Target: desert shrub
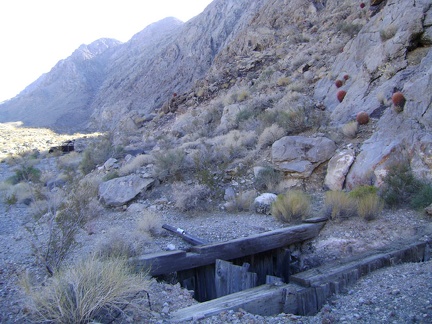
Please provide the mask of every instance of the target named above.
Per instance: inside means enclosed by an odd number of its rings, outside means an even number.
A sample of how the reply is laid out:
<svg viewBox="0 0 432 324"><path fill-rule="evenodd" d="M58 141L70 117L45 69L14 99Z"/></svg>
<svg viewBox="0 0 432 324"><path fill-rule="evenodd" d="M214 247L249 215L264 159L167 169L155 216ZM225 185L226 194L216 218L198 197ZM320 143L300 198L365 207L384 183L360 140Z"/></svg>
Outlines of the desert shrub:
<svg viewBox="0 0 432 324"><path fill-rule="evenodd" d="M137 228L138 232L154 236L159 235L162 224L162 220L161 215L157 213L147 209L145 209L140 216L139 220L137 222Z"/></svg>
<svg viewBox="0 0 432 324"><path fill-rule="evenodd" d="M338 191L329 191L325 193L324 210L324 214L332 220L336 220L340 221L354 216L356 215L356 204L354 199L350 198L346 192Z"/></svg>
<svg viewBox="0 0 432 324"><path fill-rule="evenodd" d="M311 208L311 204L310 197L305 193L299 190L292 190L282 194L278 195L276 199L272 204L271 209L271 214L275 216L278 219L284 222L299 222L304 219L309 215Z"/></svg>
<svg viewBox="0 0 432 324"><path fill-rule="evenodd" d="M282 172L270 167L264 167L264 168L260 170L254 180L254 185L257 190L267 190L274 191L275 189L281 181L283 177L283 176Z"/></svg>
<svg viewBox="0 0 432 324"><path fill-rule="evenodd" d="M279 86L286 86L292 81L287 77L282 77L278 79L276 83Z"/></svg>
<svg viewBox="0 0 432 324"><path fill-rule="evenodd" d="M119 259L102 260L92 257L73 266L58 272L40 287L34 287L26 281L25 286L28 299L28 307L31 313L32 319L38 322L57 323L71 323L110 322L127 308L136 307L139 301L136 297L139 292L147 290L150 282L143 276L132 273L125 260Z"/></svg>
<svg viewBox="0 0 432 324"><path fill-rule="evenodd" d="M358 125L357 121L352 121L345 124L342 127L342 132L345 136L349 138L353 138L357 135L358 129Z"/></svg>
<svg viewBox="0 0 432 324"><path fill-rule="evenodd" d="M125 259L139 255L140 249L139 249L142 237L139 237L138 233L133 232L129 232L127 236L121 228L112 228L107 234L107 239L100 242L96 248L96 253L100 259L125 258Z"/></svg>
<svg viewBox="0 0 432 324"><path fill-rule="evenodd" d="M358 34L362 27L361 25L343 21L344 22L339 23L338 27L338 31L339 30L348 35L351 37L353 37Z"/></svg>
<svg viewBox="0 0 432 324"><path fill-rule="evenodd" d="M380 31L380 35L381 41L385 42L386 41L392 38L396 35L397 31L397 27L394 25L390 25Z"/></svg>
<svg viewBox="0 0 432 324"><path fill-rule="evenodd" d="M206 208L207 200L211 194L209 187L202 185L198 184L192 185L188 185L184 183L177 182L172 185L174 199L175 203L175 207L182 211L202 210Z"/></svg>
<svg viewBox="0 0 432 324"><path fill-rule="evenodd" d="M362 218L368 221L375 219L379 213L383 210L384 204L382 200L375 192L375 194L367 194L358 198L357 199L357 214Z"/></svg>
<svg viewBox="0 0 432 324"><path fill-rule="evenodd" d="M23 165L21 166L15 170L15 175L10 178L9 181L14 184L16 184L22 181L39 182L40 180L41 175L41 171L37 168L33 166L29 165Z"/></svg>
<svg viewBox="0 0 432 324"><path fill-rule="evenodd" d="M397 207L409 204L413 196L422 188L422 184L419 180L415 178L408 162L403 162L391 166L383 180L383 184L381 187L380 194L389 207Z"/></svg>
<svg viewBox="0 0 432 324"><path fill-rule="evenodd" d="M359 199L369 195L377 195L378 193L378 188L374 186L373 186L363 185L365 186L361 186L357 187L351 191L349 193L349 197L356 199Z"/></svg>
<svg viewBox="0 0 432 324"><path fill-rule="evenodd" d="M31 186L29 182L20 182L14 185L8 184L3 191L3 198L4 202L8 205L13 205L19 203L30 204L34 199L34 193Z"/></svg>
<svg viewBox="0 0 432 324"><path fill-rule="evenodd" d="M156 175L160 180L164 180L170 177L180 177L180 172L184 169L185 153L183 150L177 149L169 149L167 150L152 153L154 159L155 169L154 168Z"/></svg>
<svg viewBox="0 0 432 324"><path fill-rule="evenodd" d="M78 169L80 164L82 160L82 155L75 151L64 155L59 156L58 161L58 165L60 169L64 169L68 170L72 169L74 170Z"/></svg>
<svg viewBox="0 0 432 324"><path fill-rule="evenodd" d="M270 145L271 145L277 140L281 138L286 134L285 130L278 125L277 124L273 124L272 126L266 127L260 135L258 139L258 145L257 143L258 148L264 148Z"/></svg>
<svg viewBox="0 0 432 324"><path fill-rule="evenodd" d="M85 175L91 172L96 166L105 162L111 157L115 158L119 158L123 152L123 148L119 146L113 146L109 138L107 137L103 137L90 144L84 151L80 165L79 170Z"/></svg>
<svg viewBox="0 0 432 324"><path fill-rule="evenodd" d="M259 118L263 123L267 127L275 124L284 129L287 134L292 134L299 133L309 128L307 121L308 117L306 113L305 108L301 107L296 107L284 110L278 109L274 109L268 110L259 116Z"/></svg>
<svg viewBox="0 0 432 324"><path fill-rule="evenodd" d="M49 275L53 275L59 268L71 249L76 245L75 236L86 224L90 220L98 216L101 211L101 207L97 200L98 183L89 179L85 179L68 187L63 190L59 190L52 192L45 192L43 197L35 202L32 206L33 215L35 222L29 224L26 228L32 235L32 249L38 263L45 267ZM44 235L40 235L42 231Z"/></svg>
<svg viewBox="0 0 432 324"><path fill-rule="evenodd" d="M248 211L250 210L255 198L256 198L256 191L254 190L250 190L246 191L242 191L238 193L235 197L226 204L226 208L228 212L235 212Z"/></svg>
<svg viewBox="0 0 432 324"><path fill-rule="evenodd" d="M140 154L135 157L131 160L122 166L121 167L118 172L120 176L125 176L135 172L136 171L141 167L145 165L153 163L153 157L152 155Z"/></svg>
<svg viewBox="0 0 432 324"><path fill-rule="evenodd" d="M410 202L410 206L415 209L420 209L425 208L431 204L432 204L432 185L429 183L422 183L419 190L412 195Z"/></svg>
<svg viewBox="0 0 432 324"><path fill-rule="evenodd" d="M118 171L116 170L108 172L103 178L103 181L108 181L119 177L120 176Z"/></svg>

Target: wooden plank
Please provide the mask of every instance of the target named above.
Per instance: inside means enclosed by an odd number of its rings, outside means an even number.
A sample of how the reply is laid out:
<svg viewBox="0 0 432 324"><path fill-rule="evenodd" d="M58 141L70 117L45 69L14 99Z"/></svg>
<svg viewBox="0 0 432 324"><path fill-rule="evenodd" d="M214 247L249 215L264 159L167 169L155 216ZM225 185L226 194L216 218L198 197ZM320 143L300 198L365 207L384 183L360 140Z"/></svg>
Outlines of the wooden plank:
<svg viewBox="0 0 432 324"><path fill-rule="evenodd" d="M348 260L338 266L332 265L328 265L316 268L290 276L290 281L306 287L318 286L326 282L335 282L335 289L340 290L354 282L360 277L368 274L378 269L400 263L405 262L419 262L423 260L424 251L426 247L426 243L422 242L413 244L398 250L368 256L364 254Z"/></svg>
<svg viewBox="0 0 432 324"><path fill-rule="evenodd" d="M131 265L137 270L150 267L150 275L155 276L198 267L216 263L216 259L229 260L259 253L287 246L296 243L311 239L318 235L325 223L317 223L315 224L304 224L262 233L243 238L236 239L224 242L192 247L191 252L179 251L162 252L135 257L129 260Z"/></svg>
<svg viewBox="0 0 432 324"><path fill-rule="evenodd" d="M227 242L222 242L192 247L191 250L196 253L204 255L211 256L215 259L223 259L227 260L271 250L286 246L313 238L319 234L319 232L324 225L324 223L314 223L312 224L303 224L280 229L253 235L243 238L234 239Z"/></svg>
<svg viewBox="0 0 432 324"><path fill-rule="evenodd" d="M218 259L216 262L215 280L216 294L217 297L221 297L230 294L254 287L257 285L257 273L248 272L249 264L246 263L241 266L234 265L230 262Z"/></svg>
<svg viewBox="0 0 432 324"><path fill-rule="evenodd" d="M225 311L242 309L253 314L259 314L264 316L268 316L281 313L284 311L284 307L286 296L286 287L291 285L275 286L277 285L261 285L261 286L249 289L209 301L178 310L172 314L171 322L180 322L195 321L219 314L220 312Z"/></svg>
<svg viewBox="0 0 432 324"><path fill-rule="evenodd" d="M169 268L169 265L174 265L178 262L181 262L186 256L186 252L178 250L176 251L167 251L149 254L144 255L136 257L129 259L129 262L136 271L145 270L149 270L150 275L157 275L170 273L175 271L173 267Z"/></svg>

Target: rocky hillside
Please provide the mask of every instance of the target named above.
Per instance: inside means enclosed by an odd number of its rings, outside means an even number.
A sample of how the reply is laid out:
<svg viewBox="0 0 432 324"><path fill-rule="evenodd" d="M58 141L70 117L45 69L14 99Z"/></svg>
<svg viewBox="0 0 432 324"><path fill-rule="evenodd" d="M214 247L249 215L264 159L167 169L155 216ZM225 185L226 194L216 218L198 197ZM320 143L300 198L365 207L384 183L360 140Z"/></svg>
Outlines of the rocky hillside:
<svg viewBox="0 0 432 324"><path fill-rule="evenodd" d="M188 169L200 156L208 159L197 164L224 165L228 173L239 166L269 166L285 174L283 187L301 186L320 187L324 185L335 190L367 183L380 184L388 166L402 159L408 161L418 176L430 178L431 122L431 70L432 17L430 1L375 0L364 3L341 0L316 1L294 0L227 1L215 0L203 13L185 24L170 17L148 27L124 44L111 40L100 40L88 46L83 46L14 98L0 106L0 121L23 120L27 125L48 126L61 131L90 129L111 131L115 143L132 150L155 151L178 148L186 155L184 168ZM399 97L392 101L392 95L397 92Z"/></svg>

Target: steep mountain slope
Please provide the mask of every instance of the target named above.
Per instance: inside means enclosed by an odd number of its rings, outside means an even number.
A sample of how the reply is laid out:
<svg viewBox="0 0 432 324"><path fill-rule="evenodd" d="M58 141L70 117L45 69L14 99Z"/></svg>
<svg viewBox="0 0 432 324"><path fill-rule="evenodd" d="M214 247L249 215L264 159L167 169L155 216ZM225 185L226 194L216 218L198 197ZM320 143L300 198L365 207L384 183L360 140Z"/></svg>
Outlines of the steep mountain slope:
<svg viewBox="0 0 432 324"><path fill-rule="evenodd" d="M143 32L136 35L122 48L117 52L109 76L98 93L92 106L94 110L93 119L97 128L109 129L135 127L127 122L136 115L144 116L159 108L172 97L173 93L183 93L190 89L195 82L204 76L213 63L215 57L223 47L227 45L239 26L246 26L251 11L257 10L263 1L251 2L243 0L239 1L223 1L217 0L210 4L203 13L183 25L175 24L173 18L166 19L146 28ZM150 37L154 30L164 29L163 25L172 21L172 29L158 37Z"/></svg>
<svg viewBox="0 0 432 324"><path fill-rule="evenodd" d="M43 75L14 98L0 105L0 122L15 121L21 121L28 126L47 126L61 132L84 130L91 114L89 106L95 93L105 78L107 72L106 67L110 56L120 42L110 39L100 39L89 45L83 45L73 52L71 56L57 63L50 72Z"/></svg>

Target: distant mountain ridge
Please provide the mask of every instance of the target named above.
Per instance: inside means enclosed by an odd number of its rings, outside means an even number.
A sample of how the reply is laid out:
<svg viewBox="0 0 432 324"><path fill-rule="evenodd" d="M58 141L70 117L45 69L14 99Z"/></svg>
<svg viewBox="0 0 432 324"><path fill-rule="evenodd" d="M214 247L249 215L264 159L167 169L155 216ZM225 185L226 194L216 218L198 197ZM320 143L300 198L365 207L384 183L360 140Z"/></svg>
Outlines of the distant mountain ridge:
<svg viewBox="0 0 432 324"><path fill-rule="evenodd" d="M84 131L90 129L114 129L121 118L134 112L143 115L150 113L167 101L172 93L187 91L196 81L204 76L212 65L214 59L239 25L247 22L241 17L248 13L249 7L256 7L261 1L251 4L245 0L233 1L217 0L210 4L202 14L184 23L175 18L169 17L150 25L123 44L113 39L100 39L88 45L81 45L72 55L56 64L51 71L43 75L27 87L18 95L0 105L0 122L21 121L27 126L40 126L49 127L59 132L67 132Z"/></svg>

